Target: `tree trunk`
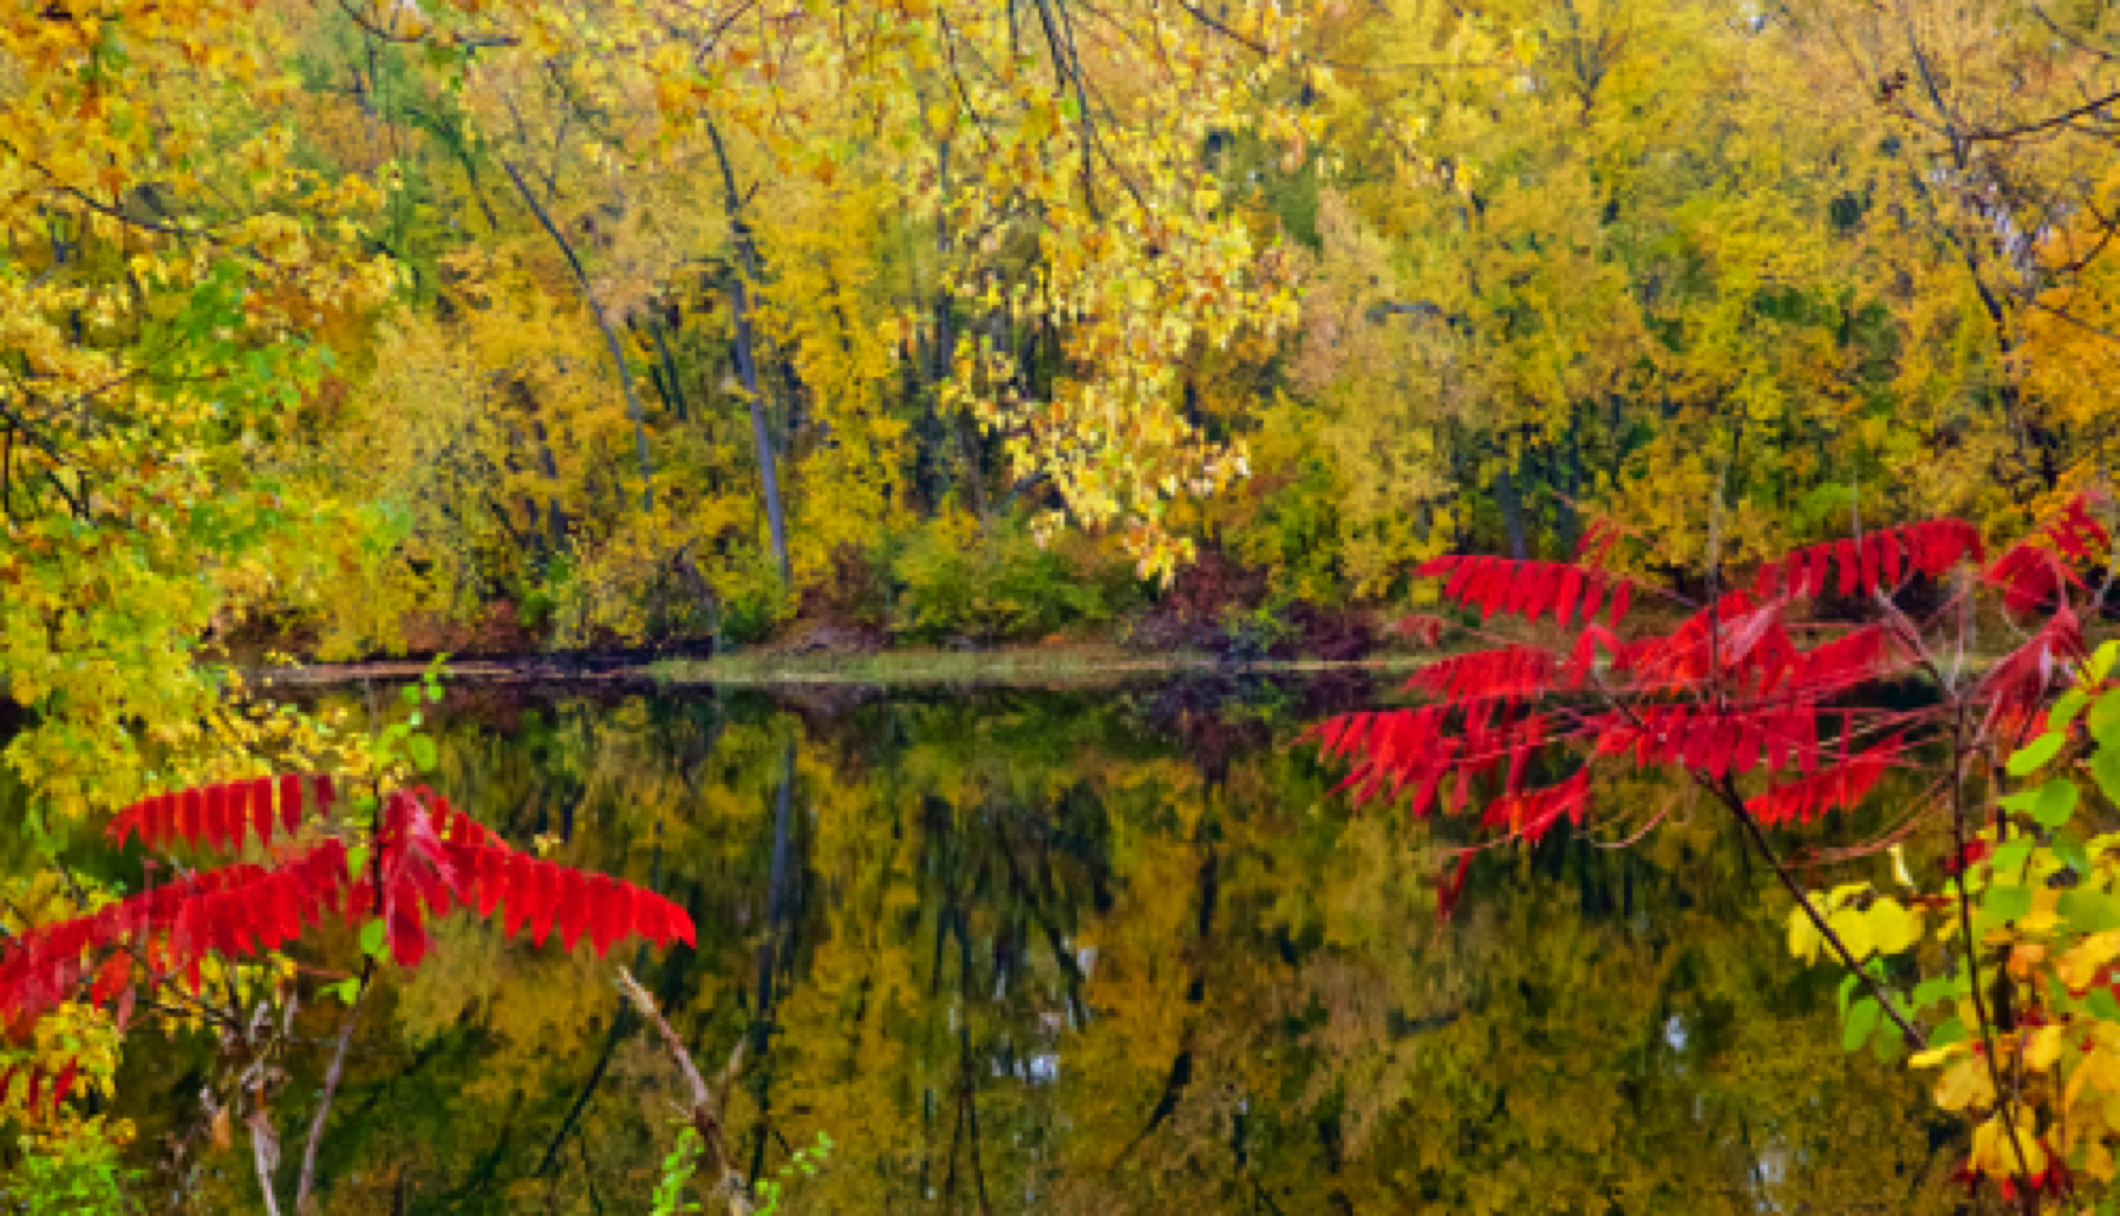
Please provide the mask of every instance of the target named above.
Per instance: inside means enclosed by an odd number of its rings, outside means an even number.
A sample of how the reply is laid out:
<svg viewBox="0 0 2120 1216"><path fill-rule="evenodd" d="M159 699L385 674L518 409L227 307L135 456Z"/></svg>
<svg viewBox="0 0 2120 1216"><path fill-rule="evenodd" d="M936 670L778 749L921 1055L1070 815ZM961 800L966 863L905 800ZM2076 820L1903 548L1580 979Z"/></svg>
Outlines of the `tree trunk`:
<svg viewBox="0 0 2120 1216"><path fill-rule="evenodd" d="M950 191L950 142L944 139L939 148L939 180L942 203L936 222L937 278L938 288L933 308L936 337L929 379L930 400L939 414L941 408L940 384L952 373L957 340L948 293L938 285L946 278L952 241L947 219ZM941 420L957 440L966 468L965 478L974 512L983 525L988 522L989 512L975 438L968 433L961 416Z"/></svg>
<svg viewBox="0 0 2120 1216"><path fill-rule="evenodd" d="M688 421L688 410L676 364L670 352L662 325L650 322L648 328L659 357L670 403L679 422Z"/></svg>
<svg viewBox="0 0 2120 1216"><path fill-rule="evenodd" d="M513 164L503 158L500 163L533 215L559 248L568 264L604 341L610 358L618 374L629 417L634 427L638 462L643 480L642 510L652 512L654 505L653 470L650 446L645 427L644 413L622 345L596 296L589 280L571 245L553 223Z"/></svg>
<svg viewBox="0 0 2120 1216"><path fill-rule="evenodd" d="M1519 497L1510 472L1505 469L1495 476L1494 493L1501 511L1511 553L1516 560L1523 561L1529 558Z"/></svg>
<svg viewBox="0 0 2120 1216"><path fill-rule="evenodd" d="M717 127L710 122L707 127L721 168L725 189L725 206L741 268L731 288L738 369L747 400L771 543L783 587L792 587L792 573L785 518L776 467L775 453L766 416L758 373L748 284L759 275L758 257L742 209L742 200Z"/></svg>

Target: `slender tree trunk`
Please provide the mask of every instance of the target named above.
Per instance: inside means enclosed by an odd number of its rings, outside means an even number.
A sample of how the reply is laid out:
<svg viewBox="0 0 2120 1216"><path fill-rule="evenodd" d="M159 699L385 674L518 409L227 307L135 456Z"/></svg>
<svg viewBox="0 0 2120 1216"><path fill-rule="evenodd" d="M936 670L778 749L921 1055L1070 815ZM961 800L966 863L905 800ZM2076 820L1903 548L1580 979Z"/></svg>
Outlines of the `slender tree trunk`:
<svg viewBox="0 0 2120 1216"><path fill-rule="evenodd" d="M540 419L532 419L532 432L536 440L540 464L545 475L554 485L554 491L547 501L547 521L550 538L555 553L564 552L569 526L568 516L560 504L557 493L558 472L555 460L544 425Z"/></svg>
<svg viewBox="0 0 2120 1216"><path fill-rule="evenodd" d="M1578 502L1582 492L1583 468L1580 436L1581 424L1579 411L1571 410L1565 450L1557 455L1556 463L1560 466L1555 479L1565 488L1557 509L1556 529L1560 543L1571 554L1580 538L1580 517Z"/></svg>
<svg viewBox="0 0 2120 1216"><path fill-rule="evenodd" d="M512 163L504 159L500 163L533 215L561 251L573 274L604 341L608 354L619 377L629 417L634 427L638 463L643 480L642 509L651 513L654 507L653 464L643 409L623 347L571 245L553 223L546 211Z"/></svg>
<svg viewBox="0 0 2120 1216"><path fill-rule="evenodd" d="M650 323L648 328L658 354L671 405L679 422L688 421L688 409L677 367L667 343L663 325Z"/></svg>
<svg viewBox="0 0 2120 1216"><path fill-rule="evenodd" d="M939 147L938 168L942 203L936 222L937 280L938 288L933 307L935 334L928 388L933 406L938 412L942 409L940 385L952 372L957 339L948 292L939 286L946 277L952 242L948 219L951 143L945 139ZM966 467L965 479L974 511L983 525L989 521L989 511L975 440L968 434L961 416L941 420L956 440Z"/></svg>
<svg viewBox="0 0 2120 1216"><path fill-rule="evenodd" d="M1511 554L1518 561L1529 560L1520 500L1510 472L1505 469L1496 475L1494 483L1494 493L1502 514Z"/></svg>
<svg viewBox="0 0 2120 1216"><path fill-rule="evenodd" d="M793 586L786 525L774 451L758 373L748 284L759 276L759 260L743 211L742 199L717 127L710 122L707 128L721 168L725 189L725 205L733 241L741 265L731 289L738 370L747 399L772 548L783 586Z"/></svg>

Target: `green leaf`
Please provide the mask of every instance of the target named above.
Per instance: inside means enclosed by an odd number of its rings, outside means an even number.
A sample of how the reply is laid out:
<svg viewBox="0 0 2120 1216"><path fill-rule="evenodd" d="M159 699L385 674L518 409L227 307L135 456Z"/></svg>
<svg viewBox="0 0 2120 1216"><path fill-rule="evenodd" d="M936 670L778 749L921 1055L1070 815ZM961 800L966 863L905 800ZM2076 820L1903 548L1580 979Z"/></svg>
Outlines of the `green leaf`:
<svg viewBox="0 0 2120 1216"><path fill-rule="evenodd" d="M2057 828L2068 822L2077 808L2080 792L2073 783L2065 780L2055 780L2040 788L2036 802L2031 811L2036 822L2049 829Z"/></svg>
<svg viewBox="0 0 2120 1216"><path fill-rule="evenodd" d="M2120 805L2120 746L2101 740L2100 748L2091 757L2090 768L2094 780L2105 797L2116 805Z"/></svg>
<svg viewBox="0 0 2120 1216"><path fill-rule="evenodd" d="M359 939L361 951L371 957L381 957L385 944L385 926L381 920L367 922L361 929Z"/></svg>
<svg viewBox="0 0 2120 1216"><path fill-rule="evenodd" d="M2034 846L2032 841L2027 838L2018 838L1998 847L1988 860L1991 882L2016 882L2024 872Z"/></svg>
<svg viewBox="0 0 2120 1216"><path fill-rule="evenodd" d="M351 879L357 881L365 875L371 851L367 845L357 845L348 850L347 857L348 872Z"/></svg>
<svg viewBox="0 0 2120 1216"><path fill-rule="evenodd" d="M1853 1052L1859 1050L1875 1030L1881 1016L1881 1009L1873 998L1865 997L1856 1002L1848 1014L1844 1027L1843 1047L1846 1052Z"/></svg>
<svg viewBox="0 0 2120 1216"><path fill-rule="evenodd" d="M442 699L443 691L438 684L428 683L425 687L426 699L431 703L437 703Z"/></svg>
<svg viewBox="0 0 2120 1216"><path fill-rule="evenodd" d="M1847 1016L1850 1000L1853 995L1860 978L1858 974L1851 972L1845 976L1838 989L1838 1010L1843 1019Z"/></svg>
<svg viewBox="0 0 2120 1216"><path fill-rule="evenodd" d="M406 705L415 707L420 703L421 695L420 688L416 685L406 685L400 688L400 698Z"/></svg>
<svg viewBox="0 0 2120 1216"><path fill-rule="evenodd" d="M2097 648L2085 665L2085 678L2092 683L2102 682L2110 675L2114 667L2116 660L2120 660L2120 642L2107 641Z"/></svg>
<svg viewBox="0 0 2120 1216"><path fill-rule="evenodd" d="M1956 1017L1950 1017L1941 1022L1929 1036L1928 1043L1930 1049L1940 1048L1964 1041L1969 1037L1967 1030Z"/></svg>
<svg viewBox="0 0 2120 1216"><path fill-rule="evenodd" d="M1886 1032L1873 1035L1870 1042L1877 1059L1883 1063L1890 1064L1896 1062L1905 1054L1906 1042L1904 1036L1894 1028L1889 1028Z"/></svg>
<svg viewBox="0 0 2120 1216"><path fill-rule="evenodd" d="M2064 892L2058 904L2057 913L2072 931L2085 934L2105 932L2120 928L2120 898L2095 890L2077 889Z"/></svg>
<svg viewBox="0 0 2120 1216"><path fill-rule="evenodd" d="M2051 731L2063 731L2089 703L2089 695L2080 689L2074 689L2059 698L2049 712L2046 730Z"/></svg>
<svg viewBox="0 0 2120 1216"><path fill-rule="evenodd" d="M2110 988L2102 986L2094 986L2089 992L2085 1002L2092 1014L2101 1020L2120 1022L2120 998L2116 998Z"/></svg>
<svg viewBox="0 0 2120 1216"><path fill-rule="evenodd" d="M2038 770L2057 756L2067 742L2067 735L2060 733L2048 733L2042 735L2011 756L2006 766L2010 775L2022 777Z"/></svg>
<svg viewBox="0 0 2120 1216"><path fill-rule="evenodd" d="M2120 689L2106 691L2093 704L2086 721L2092 735L2104 744L2115 735L2120 735Z"/></svg>
<svg viewBox="0 0 2120 1216"><path fill-rule="evenodd" d="M2033 895L2031 888L2017 886L1997 886L1987 889L1975 921L1975 930L1978 932L1997 924L2017 919L2029 913Z"/></svg>
<svg viewBox="0 0 2120 1216"><path fill-rule="evenodd" d="M406 740L408 752L414 764L423 772L432 772L438 761L437 747L433 739L425 735L412 735Z"/></svg>
<svg viewBox="0 0 2120 1216"><path fill-rule="evenodd" d="M1917 1009L1933 1004L1954 1000L1965 992L1965 985L1962 976L1933 977L1924 981L1915 988L1911 1000Z"/></svg>
<svg viewBox="0 0 2120 1216"><path fill-rule="evenodd" d="M349 978L331 986L328 990L343 1003L350 1005L357 999L360 991L360 982L358 978Z"/></svg>
<svg viewBox="0 0 2120 1216"><path fill-rule="evenodd" d="M2056 856L2079 874L2088 874L2091 869L2091 862L2081 842L2069 836L2057 834L2052 841L2051 847Z"/></svg>

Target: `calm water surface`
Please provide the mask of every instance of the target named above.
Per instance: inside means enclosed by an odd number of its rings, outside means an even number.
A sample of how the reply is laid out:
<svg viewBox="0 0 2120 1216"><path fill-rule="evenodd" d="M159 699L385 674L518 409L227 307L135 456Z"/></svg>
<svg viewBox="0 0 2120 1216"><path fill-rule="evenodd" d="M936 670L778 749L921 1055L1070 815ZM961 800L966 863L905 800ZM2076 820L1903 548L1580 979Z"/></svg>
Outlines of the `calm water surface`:
<svg viewBox="0 0 2120 1216"><path fill-rule="evenodd" d="M1538 851L1483 854L1454 920L1437 922L1438 843L1462 826L1411 827L1402 814L1350 815L1295 735L1305 722L1372 697L1358 686L1183 686L1128 690L844 696L808 703L753 696L497 697L459 689L445 718L440 790L521 845L549 834L555 859L644 881L689 907L701 930L696 953L532 949L460 916L441 923L436 956L368 1007L323 1157L329 1213L644 1212L673 1130L674 1069L614 993L615 967L633 965L711 1072L744 1044L726 1119L754 1173L772 1173L824 1131L836 1145L823 1171L790 1189L792 1212L1716 1213L1952 1211L1946 1176L1960 1145L1896 1065L1840 1052L1831 976L1801 974L1779 942L1783 903L1715 819L1683 815L1629 851L1558 836ZM166 1133L195 1127L203 1048L141 1041L127 1065L125 1111L142 1124L144 1163ZM246 1153L219 1153L191 1167L211 1211L257 1211ZM278 1120L287 1134L305 1126L326 1048L297 1060ZM335 1008L304 1019L317 1041L336 1033ZM1670 796L1642 786L1642 815Z"/></svg>

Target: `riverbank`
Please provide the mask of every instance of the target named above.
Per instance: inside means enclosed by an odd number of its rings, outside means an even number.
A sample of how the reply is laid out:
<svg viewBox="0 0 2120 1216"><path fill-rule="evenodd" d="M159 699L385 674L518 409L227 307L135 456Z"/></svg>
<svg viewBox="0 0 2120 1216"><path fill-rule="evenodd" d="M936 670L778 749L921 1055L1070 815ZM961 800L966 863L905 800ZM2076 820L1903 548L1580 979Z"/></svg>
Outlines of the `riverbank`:
<svg viewBox="0 0 2120 1216"><path fill-rule="evenodd" d="M1187 674L1310 674L1331 672L1412 670L1446 653L1381 653L1353 661L1298 657L1241 661L1199 652L1150 654L1109 645L1083 644L1070 646L1033 646L974 651L910 649L857 653L750 651L706 658L643 659L630 656L532 656L450 660L447 665L452 682L484 684L649 684L671 687L760 687L790 685L1018 685L1035 686L1112 684ZM247 675L268 686L333 686L365 681L395 682L417 678L429 665L417 659L252 668Z"/></svg>

